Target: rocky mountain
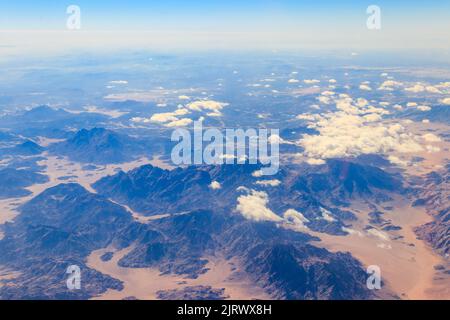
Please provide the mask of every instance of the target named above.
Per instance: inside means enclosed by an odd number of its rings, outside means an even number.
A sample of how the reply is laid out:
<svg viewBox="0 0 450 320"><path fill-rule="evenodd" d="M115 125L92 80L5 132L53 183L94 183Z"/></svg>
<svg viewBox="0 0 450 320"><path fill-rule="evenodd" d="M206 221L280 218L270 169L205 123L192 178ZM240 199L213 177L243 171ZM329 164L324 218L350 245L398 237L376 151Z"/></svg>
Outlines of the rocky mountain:
<svg viewBox="0 0 450 320"><path fill-rule="evenodd" d="M121 172L98 181L93 186L99 193L129 206L134 210L148 216L169 213L177 213L189 210L207 210L213 207L218 211L235 211L238 199L244 190L254 190L262 192L268 196L268 207L280 216L287 210L294 209L302 213L309 221L305 223L310 229L333 234L346 234L342 229L346 223L355 219L352 213L341 208L347 199L358 197L369 198L379 202L388 199L391 192L402 192L401 181L395 176L375 167L361 165L347 161L333 160L322 166L294 166L281 169L277 175L268 177L259 177L256 173L261 169L260 165L193 166L169 171L147 165L133 170L127 173ZM218 188L210 187L214 181Z"/></svg>
<svg viewBox="0 0 450 320"><path fill-rule="evenodd" d="M0 199L12 198L17 197L23 197L32 193L24 188L31 186L34 184L44 183L48 181L48 177L30 170L24 169L5 168L0 170Z"/></svg>
<svg viewBox="0 0 450 320"><path fill-rule="evenodd" d="M17 156L17 155L24 156L40 155L45 149L36 143L30 140L26 140L25 142L20 143L15 146L10 148L0 149L0 152L6 155L10 155Z"/></svg>
<svg viewBox="0 0 450 320"><path fill-rule="evenodd" d="M374 166L368 165L364 165L349 161L332 159L327 161L326 165L315 167L315 169L307 168L304 173L299 175L292 185L293 190L307 190L314 193L323 195L321 198L327 198L336 203L341 203L347 199L358 197L369 197L377 200L384 201L389 199L389 193L393 192L400 193L404 192L400 177L386 172Z"/></svg>
<svg viewBox="0 0 450 320"><path fill-rule="evenodd" d="M3 128L8 128L12 131L22 134L31 138L44 133L63 131L75 128L92 127L109 121L109 117L101 114L84 112L78 113L69 112L63 109L53 108L43 105L44 106L39 106L27 111L0 117L0 126Z"/></svg>
<svg viewBox="0 0 450 320"><path fill-rule="evenodd" d="M145 146L135 139L123 134L120 134L113 131L102 128L94 128L90 130L84 129L79 131L70 138L63 142L52 145L50 152L54 154L66 156L75 161L86 163L104 164L109 163L117 163L126 162L134 159L139 155L143 155L147 153Z"/></svg>
<svg viewBox="0 0 450 320"><path fill-rule="evenodd" d="M21 214L16 218L14 223L7 223L4 228L5 236L0 242L0 264L21 272L20 277L16 278L14 286L5 286L0 288L0 297L5 299L86 299L109 288L121 289L122 284L117 280L113 279L85 266L85 258L91 251L108 245L113 241L115 234L132 223L132 218L123 208L87 191L77 184L67 184L50 188L27 203L20 208ZM69 291L66 286L65 279L67 279L66 270L69 265L78 265L83 271L83 277L87 287L82 291ZM30 288L29 283L34 283Z"/></svg>
<svg viewBox="0 0 450 320"><path fill-rule="evenodd" d="M206 265L210 256L223 256L240 260L240 271L248 274L249 278L275 298L296 299L364 299L374 297L365 285L365 273L360 263L348 254L332 253L316 247L310 243L319 240L306 234L282 228L271 222L259 222L248 220L232 211L197 210L171 215L144 223L134 221L130 213L100 195L90 193L77 184L63 184L47 190L21 207L20 214L13 223L9 223L4 227L5 237L0 242L0 264L20 272L20 276L14 280L14 285L0 287L0 298L79 299L91 297L110 288L120 290L122 285L119 281L87 267L85 263L87 256L94 250L113 245L120 249L133 245L131 251L118 262L120 266L133 268L140 267L158 268L162 273L181 275L190 278L195 278L208 271ZM78 264L83 270L83 283L89 284L85 290L68 291L63 280L65 268L71 264ZM184 296L190 292L198 297L200 291L181 287L177 292L160 292L161 298ZM202 295L220 297L221 288L205 288ZM27 285L33 281L33 289Z"/></svg>
<svg viewBox="0 0 450 320"><path fill-rule="evenodd" d="M417 194L418 198L415 202L415 206L425 206L429 214L433 216L434 220L433 221L418 228L416 231L420 237L432 245L438 252L447 257L450 253L450 164L448 164L441 172L433 172L427 175L419 189Z"/></svg>

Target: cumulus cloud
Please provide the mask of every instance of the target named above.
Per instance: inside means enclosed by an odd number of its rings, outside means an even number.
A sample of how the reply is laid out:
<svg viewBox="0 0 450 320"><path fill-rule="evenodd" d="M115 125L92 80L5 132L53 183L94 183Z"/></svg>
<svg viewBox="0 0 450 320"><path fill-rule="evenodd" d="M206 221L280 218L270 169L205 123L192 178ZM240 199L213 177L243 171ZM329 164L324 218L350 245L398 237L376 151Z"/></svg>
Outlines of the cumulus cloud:
<svg viewBox="0 0 450 320"><path fill-rule="evenodd" d="M320 83L320 80L314 79L305 79L304 82L306 84L315 84Z"/></svg>
<svg viewBox="0 0 450 320"><path fill-rule="evenodd" d="M429 85L425 85L418 83L413 86L405 88L404 90L410 92L416 93L423 92L427 91L425 92L440 94L442 93L437 87Z"/></svg>
<svg viewBox="0 0 450 320"><path fill-rule="evenodd" d="M308 164L313 165L322 165L326 163L323 159L319 159L309 158L307 161Z"/></svg>
<svg viewBox="0 0 450 320"><path fill-rule="evenodd" d="M320 209L322 217L322 219L327 221L329 222L333 222L337 220L332 216L332 215L330 211L326 209L321 207Z"/></svg>
<svg viewBox="0 0 450 320"><path fill-rule="evenodd" d="M295 79L290 79L289 78L288 83L292 83L290 84L295 83L299 83L299 80Z"/></svg>
<svg viewBox="0 0 450 320"><path fill-rule="evenodd" d="M448 105L450 105L450 98L445 98L441 100L441 103Z"/></svg>
<svg viewBox="0 0 450 320"><path fill-rule="evenodd" d="M430 145L426 145L426 149L428 153L440 152L442 150L438 147Z"/></svg>
<svg viewBox="0 0 450 320"><path fill-rule="evenodd" d="M316 120L317 117L315 115L309 114L301 114L296 117L296 118L300 120L303 120L312 121Z"/></svg>
<svg viewBox="0 0 450 320"><path fill-rule="evenodd" d="M172 121L176 121L178 120L177 116L183 116L188 114L189 112L188 110L184 108L180 108L172 112L162 113L157 113L151 116L150 120L156 122L160 122L162 123Z"/></svg>
<svg viewBox="0 0 450 320"><path fill-rule="evenodd" d="M362 99L354 100L347 95L340 95L339 99L335 99L336 107L338 111L321 114L311 115L301 115L296 118L308 121L308 126L317 130L319 135L304 135L299 143L304 149L304 157L309 158L308 163L313 164L322 164L324 159L357 156L363 154L383 154L391 152L398 152L403 153L424 151L419 143L417 138L414 134L409 132L400 124L385 124L381 122L382 116L389 113L385 108L377 108L368 104L368 100Z"/></svg>
<svg viewBox="0 0 450 320"><path fill-rule="evenodd" d="M210 111L209 116L220 116L221 114L221 110L225 107L229 105L228 103L220 102L212 100L199 100L187 104L186 106L189 110L194 111L200 112L203 111Z"/></svg>
<svg viewBox="0 0 450 320"><path fill-rule="evenodd" d="M221 185L220 183L216 181L212 181L210 185L208 186L212 189L215 190L221 189Z"/></svg>
<svg viewBox="0 0 450 320"><path fill-rule="evenodd" d="M271 134L269 138L268 137L268 142L272 144L293 144L295 143L285 140L282 138L277 134Z"/></svg>
<svg viewBox="0 0 450 320"><path fill-rule="evenodd" d="M411 87L408 87L404 89L406 91L416 93L425 91L425 87L423 85L417 84Z"/></svg>
<svg viewBox="0 0 450 320"><path fill-rule="evenodd" d="M426 112L431 110L431 107L422 105L420 106L419 106L416 108L420 111Z"/></svg>
<svg viewBox="0 0 450 320"><path fill-rule="evenodd" d="M267 186L276 187L280 185L281 183L281 181L277 179L272 179L274 180L264 180L256 181L256 184L263 186Z"/></svg>
<svg viewBox="0 0 450 320"><path fill-rule="evenodd" d="M388 158L388 159L392 164L397 165L403 167L405 167L409 165L409 162L401 159L399 157L392 155L391 154Z"/></svg>
<svg viewBox="0 0 450 320"><path fill-rule="evenodd" d="M320 96L316 98L318 101L324 104L329 104L331 103L331 99L327 96Z"/></svg>
<svg viewBox="0 0 450 320"><path fill-rule="evenodd" d="M440 94L442 93L437 87L431 86L426 86L426 91L432 93Z"/></svg>
<svg viewBox="0 0 450 320"><path fill-rule="evenodd" d="M170 127L184 127L189 125L194 122L193 121L193 120L189 118L183 118L181 119L175 120L165 124L165 126Z"/></svg>
<svg viewBox="0 0 450 320"><path fill-rule="evenodd" d="M371 91L372 89L371 87L365 84L361 84L359 87L360 90Z"/></svg>
<svg viewBox="0 0 450 320"><path fill-rule="evenodd" d="M163 124L168 127L179 127L186 126L192 123L193 119L185 118L180 119L177 117L186 115L190 113L186 108L180 108L172 112L161 113L157 113L153 114L150 118L145 118L137 117L130 119L134 122L138 122L145 123L154 122Z"/></svg>
<svg viewBox="0 0 450 320"><path fill-rule="evenodd" d="M402 83L397 81L391 80L387 80L383 82L378 89L378 90L393 91L395 87L399 87L403 85Z"/></svg>
<svg viewBox="0 0 450 320"><path fill-rule="evenodd" d="M422 140L423 139L427 142L440 142L441 140L441 138L431 133L427 133L422 136Z"/></svg>
<svg viewBox="0 0 450 320"><path fill-rule="evenodd" d="M199 100L187 104L185 108L183 105L179 105L178 109L172 112L158 113L153 114L149 119L145 118L137 117L133 118L132 121L137 122L141 122L146 123L151 122L155 122L163 124L168 127L177 127L186 126L192 123L194 120L187 118L178 118L189 114L193 111L201 112L202 111L211 111L206 114L207 116L216 117L221 116L221 111L228 103L219 102L211 100ZM179 99L191 99L187 96L180 96Z"/></svg>
<svg viewBox="0 0 450 320"><path fill-rule="evenodd" d="M263 172L260 170L256 170L258 171L254 171L252 174L252 176L258 178L263 176Z"/></svg>
<svg viewBox="0 0 450 320"><path fill-rule="evenodd" d="M262 191L249 190L249 194L239 196L237 200L238 202L236 209L239 212L247 219L257 221L270 221L279 222L283 220L280 216L276 215L273 211L268 208L269 198L267 193Z"/></svg>
<svg viewBox="0 0 450 320"><path fill-rule="evenodd" d="M283 215L284 219L285 219L287 224L290 224L299 229L308 229L305 223L308 223L309 221L303 214L293 209L288 209Z"/></svg>

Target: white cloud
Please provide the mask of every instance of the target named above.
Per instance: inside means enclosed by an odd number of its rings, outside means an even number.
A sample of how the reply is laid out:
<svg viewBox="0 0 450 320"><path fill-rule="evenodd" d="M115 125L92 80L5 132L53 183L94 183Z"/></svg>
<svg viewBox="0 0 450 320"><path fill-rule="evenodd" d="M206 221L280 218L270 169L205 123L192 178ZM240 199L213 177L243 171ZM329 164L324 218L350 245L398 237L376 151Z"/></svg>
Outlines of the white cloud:
<svg viewBox="0 0 450 320"><path fill-rule="evenodd" d="M322 219L327 221L329 222L333 222L337 220L333 217L332 216L330 211L326 209L321 207L320 209L321 213Z"/></svg>
<svg viewBox="0 0 450 320"><path fill-rule="evenodd" d="M432 93L441 94L442 92L437 88L433 86L426 86L426 91Z"/></svg>
<svg viewBox="0 0 450 320"><path fill-rule="evenodd" d="M441 103L448 105L450 105L450 98L445 98L441 100Z"/></svg>
<svg viewBox="0 0 450 320"><path fill-rule="evenodd" d="M295 83L299 83L299 80L295 79L290 79L289 78L288 83L292 83L290 84Z"/></svg>
<svg viewBox="0 0 450 320"><path fill-rule="evenodd" d="M320 83L320 80L314 79L305 79L304 82L306 84L315 84Z"/></svg>
<svg viewBox="0 0 450 320"><path fill-rule="evenodd" d="M288 209L284 214L283 216L286 221L286 223L294 225L296 228L301 229L308 229L305 223L308 223L309 221L304 215L297 211L293 209Z"/></svg>
<svg viewBox="0 0 450 320"><path fill-rule="evenodd" d="M237 200L238 202L236 209L238 211L247 219L257 221L272 221L277 222L282 221L282 218L277 215L271 210L267 206L269 202L269 198L267 193L260 191L250 190L248 194L239 196Z"/></svg>
<svg viewBox="0 0 450 320"><path fill-rule="evenodd" d="M417 109L420 111L426 112L431 110L431 107L422 105L421 106L417 106Z"/></svg>
<svg viewBox="0 0 450 320"><path fill-rule="evenodd" d="M309 158L308 163L315 164L321 164L324 159L357 156L363 154L383 154L391 152L419 152L423 150L417 138L414 134L409 132L400 124L383 124L381 116L389 113L387 110L369 105L367 100L363 99L358 99L356 103L348 96L340 96L340 98L335 100L337 112L331 112L318 115L301 115L296 117L308 121L308 126L317 130L319 135L304 135L299 143L304 149L304 156Z"/></svg>
<svg viewBox="0 0 450 320"><path fill-rule="evenodd" d="M172 121L166 124L165 125L165 126L170 127L184 127L189 125L193 123L193 120L188 118L183 118L181 119Z"/></svg>
<svg viewBox="0 0 450 320"><path fill-rule="evenodd" d="M372 89L372 88L365 84L361 84L359 87L360 90L371 91Z"/></svg>
<svg viewBox="0 0 450 320"><path fill-rule="evenodd" d="M319 159L309 158L306 162L311 165L322 165L326 163L323 159Z"/></svg>
<svg viewBox="0 0 450 320"><path fill-rule="evenodd" d="M272 135L268 138L268 142L272 144L276 144L274 143L281 144L293 144L295 143L285 140L278 135L276 134L270 134Z"/></svg>
<svg viewBox="0 0 450 320"><path fill-rule="evenodd" d="M317 119L318 118L314 115L310 114L301 114L297 116L296 119L303 120L313 121Z"/></svg>
<svg viewBox="0 0 450 320"><path fill-rule="evenodd" d="M420 84L417 84L411 87L408 87L404 89L406 91L416 93L425 91L425 87L424 86Z"/></svg>
<svg viewBox="0 0 450 320"><path fill-rule="evenodd" d="M431 133L427 133L422 136L422 139L424 139L424 141L429 142L438 142L442 141L441 138Z"/></svg>
<svg viewBox="0 0 450 320"><path fill-rule="evenodd" d="M378 90L393 91L395 87L399 87L403 85L402 83L397 81L391 80L387 80L383 82L378 89Z"/></svg>
<svg viewBox="0 0 450 320"><path fill-rule="evenodd" d="M155 122L159 122L163 123L171 121L176 121L178 120L177 116L180 116L187 115L190 111L184 108L180 108L172 112L162 113L157 113L151 116L150 120Z"/></svg>
<svg viewBox="0 0 450 320"><path fill-rule="evenodd" d="M409 165L409 162L401 159L399 157L392 155L391 154L388 158L389 161L393 164L403 167L405 167Z"/></svg>
<svg viewBox="0 0 450 320"><path fill-rule="evenodd" d="M128 84L128 81L124 80L113 80L108 82L111 84Z"/></svg>
<svg viewBox="0 0 450 320"><path fill-rule="evenodd" d="M277 179L272 179L274 180L264 180L256 181L256 184L263 186L267 186L276 187L280 185L281 183L281 181Z"/></svg>
<svg viewBox="0 0 450 320"><path fill-rule="evenodd" d="M319 101L324 104L328 104L332 101L331 100L329 97L325 96L318 96L320 97L315 98Z"/></svg>
<svg viewBox="0 0 450 320"><path fill-rule="evenodd" d="M335 83L338 82L334 79L331 79L330 78L329 83Z"/></svg>
<svg viewBox="0 0 450 320"><path fill-rule="evenodd" d="M426 145L426 149L428 153L440 152L442 150L438 147L430 145Z"/></svg>
<svg viewBox="0 0 450 320"><path fill-rule="evenodd" d="M177 98L180 100L188 100L191 98L189 96L185 95L181 95Z"/></svg>
<svg viewBox="0 0 450 320"><path fill-rule="evenodd" d="M222 189L221 188L221 184L220 183L216 181L212 181L209 187L214 190Z"/></svg>
<svg viewBox="0 0 450 320"><path fill-rule="evenodd" d="M190 110L199 112L204 110L209 111L213 111L208 114L208 115L213 116L219 116L221 115L220 111L225 107L229 105L228 103L220 102L212 100L200 100L189 103L185 106Z"/></svg>
<svg viewBox="0 0 450 320"><path fill-rule="evenodd" d="M252 174L252 176L258 178L263 176L263 172L260 170L256 170L258 171L254 171Z"/></svg>

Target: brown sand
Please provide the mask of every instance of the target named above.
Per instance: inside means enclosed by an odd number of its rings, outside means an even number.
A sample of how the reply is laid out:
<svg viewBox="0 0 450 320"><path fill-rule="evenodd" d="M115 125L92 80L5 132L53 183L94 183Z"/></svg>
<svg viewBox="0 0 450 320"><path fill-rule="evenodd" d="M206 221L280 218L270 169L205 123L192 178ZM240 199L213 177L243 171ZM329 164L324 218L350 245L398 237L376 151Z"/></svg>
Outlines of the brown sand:
<svg viewBox="0 0 450 320"><path fill-rule="evenodd" d="M103 253L110 251L115 251L113 248L102 249L94 252L88 257L87 265L103 273L111 276L124 282L124 289L120 291L110 289L102 295L94 299L111 299L115 300L133 296L139 299L156 299L158 291L163 290L180 289L187 286L208 285L214 288L225 288L225 295L232 299L268 299L270 298L264 291L253 284L243 275L238 276L234 274L232 268L238 263L235 261L228 261L221 257L205 257L209 262L206 267L210 270L196 279L189 279L176 275L163 275L155 268L125 268L117 266L117 262L134 247L131 247L115 252L114 256L109 262L103 262L100 258Z"/></svg>
<svg viewBox="0 0 450 320"><path fill-rule="evenodd" d="M382 278L387 284L386 289L392 291L403 299L450 299L450 293L442 290L443 287L450 287L449 277L444 278L438 281L434 279L436 275L435 265L443 263L443 259L435 253L422 241L417 239L413 231L415 227L431 221L431 217L422 209L412 207L403 202L396 205L394 210L386 212L383 218L392 220L392 224L401 226L402 230L389 232L383 231L370 233L362 229L367 222L367 217L362 218L358 223L354 223L352 228L360 232L343 237L315 233L313 234L321 238L322 242L316 243L332 251L348 251L366 266L375 265L380 266ZM367 212L360 211L359 215L366 215ZM403 239L396 238L403 235Z"/></svg>

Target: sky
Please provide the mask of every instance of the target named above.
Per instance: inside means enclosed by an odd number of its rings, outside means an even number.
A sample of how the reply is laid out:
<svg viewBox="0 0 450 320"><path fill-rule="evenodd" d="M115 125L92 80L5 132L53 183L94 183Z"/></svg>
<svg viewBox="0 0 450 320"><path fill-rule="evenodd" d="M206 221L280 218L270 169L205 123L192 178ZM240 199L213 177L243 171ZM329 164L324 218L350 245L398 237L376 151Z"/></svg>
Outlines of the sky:
<svg viewBox="0 0 450 320"><path fill-rule="evenodd" d="M29 0L11 1L0 0L0 48L3 52L54 51L74 50L82 48L103 49L135 47L135 48L168 49L183 48L195 50L200 49L271 49L325 48L374 49L397 49L401 48L450 50L450 0L432 0L428 1L410 0L335 1L325 0L306 1L298 0L282 0L278 1L258 0L166 0L162 1L74 0L69 1L53 0ZM366 11L367 7L374 4L381 9L381 30L369 30L365 24L369 16ZM67 30L66 23L69 16L66 11L68 5L77 5L81 11L80 30Z"/></svg>

